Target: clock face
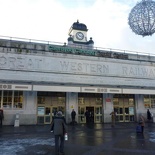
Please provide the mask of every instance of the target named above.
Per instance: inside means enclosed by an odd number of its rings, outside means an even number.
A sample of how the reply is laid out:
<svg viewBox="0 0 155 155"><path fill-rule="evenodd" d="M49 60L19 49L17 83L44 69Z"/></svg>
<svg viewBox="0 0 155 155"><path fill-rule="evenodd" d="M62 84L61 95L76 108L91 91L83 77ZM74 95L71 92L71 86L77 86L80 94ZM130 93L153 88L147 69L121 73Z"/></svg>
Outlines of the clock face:
<svg viewBox="0 0 155 155"><path fill-rule="evenodd" d="M84 36L85 35L81 32L77 32L76 34L76 38L79 40L83 40Z"/></svg>

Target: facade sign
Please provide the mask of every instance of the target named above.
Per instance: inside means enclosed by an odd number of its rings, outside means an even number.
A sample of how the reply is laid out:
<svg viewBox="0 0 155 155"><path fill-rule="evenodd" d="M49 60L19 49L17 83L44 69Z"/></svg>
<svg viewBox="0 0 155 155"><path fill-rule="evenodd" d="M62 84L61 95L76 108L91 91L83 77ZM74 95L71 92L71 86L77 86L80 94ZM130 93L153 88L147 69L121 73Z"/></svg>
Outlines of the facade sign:
<svg viewBox="0 0 155 155"><path fill-rule="evenodd" d="M38 107L38 115L44 115L45 111L45 108L43 107Z"/></svg>
<svg viewBox="0 0 155 155"><path fill-rule="evenodd" d="M106 98L106 102L111 102L111 98Z"/></svg>
<svg viewBox="0 0 155 155"><path fill-rule="evenodd" d="M62 53L69 54L84 55L91 56L104 57L109 58L124 59L128 59L128 54L122 52L122 53L105 50L84 49L69 47L65 45L66 46L52 45L41 44L31 43L27 43L15 41L7 41L10 43L6 44L8 43L5 41L0 40L0 46L4 46L8 47L8 44L10 45L9 48L16 48L17 52L20 53L23 51L26 51L26 53L30 53L32 49L33 50L37 50L51 52Z"/></svg>
<svg viewBox="0 0 155 155"><path fill-rule="evenodd" d="M133 62L132 64L119 62L119 61L115 62L98 60L97 58L92 60L93 59L88 59L86 60L82 57L74 60L67 57L66 56L64 60L62 57L46 57L31 55L21 55L9 54L0 53L0 69L12 70L21 71L31 71L29 72L36 71L42 73L42 72L51 73L63 73L81 75L95 75L106 76L134 78L141 78L139 79L146 78L155 79L155 67L143 64L139 65L139 64Z"/></svg>
<svg viewBox="0 0 155 155"><path fill-rule="evenodd" d="M52 54L51 56L33 55L27 55L0 53L0 67L1 71L0 78L6 80L11 78L11 80L30 81L36 81L64 83L75 83L79 84L100 85L100 84L105 85L110 83L112 85L118 85L151 86L151 87L155 85L155 81L152 79L155 79L155 66L144 63L143 64L139 62L131 61L131 62L123 60L115 60L111 59L106 60L101 58L95 57L89 57L86 59L82 56L74 57L70 57L67 55L61 55L57 54L57 55ZM99 92L103 93L107 90L101 89L97 89L95 90L90 90L90 92ZM119 90L108 90L114 93L119 93ZM32 88L23 87L19 89L25 89L29 90Z"/></svg>
<svg viewBox="0 0 155 155"><path fill-rule="evenodd" d="M49 51L54 52L61 53L70 54L85 55L91 56L104 57L111 58L124 59L128 59L128 55L124 53L112 52L107 51L103 50L89 50L87 49L73 48L65 46L59 46L49 45Z"/></svg>
<svg viewBox="0 0 155 155"><path fill-rule="evenodd" d="M129 113L130 115L134 115L134 107L129 107Z"/></svg>

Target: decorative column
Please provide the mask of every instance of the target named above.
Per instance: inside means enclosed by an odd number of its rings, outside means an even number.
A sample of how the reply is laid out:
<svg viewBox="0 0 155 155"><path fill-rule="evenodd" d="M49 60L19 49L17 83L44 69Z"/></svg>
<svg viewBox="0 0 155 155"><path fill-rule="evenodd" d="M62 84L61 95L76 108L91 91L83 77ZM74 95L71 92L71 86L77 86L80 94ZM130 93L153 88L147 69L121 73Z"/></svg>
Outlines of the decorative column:
<svg viewBox="0 0 155 155"><path fill-rule="evenodd" d="M103 94L103 107L104 113L103 111L104 119L104 123L108 123L111 122L111 115L110 114L113 110L113 94Z"/></svg>
<svg viewBox="0 0 155 155"><path fill-rule="evenodd" d="M66 100L66 122L69 123L71 122L71 115L72 109L74 109L76 113L76 118L75 119L78 123L78 93L72 92L68 92L66 96L67 97Z"/></svg>

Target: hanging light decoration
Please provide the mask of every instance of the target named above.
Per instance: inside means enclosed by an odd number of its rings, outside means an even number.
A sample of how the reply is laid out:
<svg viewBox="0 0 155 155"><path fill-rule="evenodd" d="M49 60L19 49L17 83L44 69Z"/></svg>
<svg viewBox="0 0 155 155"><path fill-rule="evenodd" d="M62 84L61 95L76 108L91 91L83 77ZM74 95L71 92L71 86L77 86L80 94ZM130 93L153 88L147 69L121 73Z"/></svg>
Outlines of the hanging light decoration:
<svg viewBox="0 0 155 155"><path fill-rule="evenodd" d="M149 36L153 34L154 32L155 34L155 2L151 0L142 0L141 2L137 3L137 4L131 11L128 18L128 23L133 32L137 34L138 35L145 36Z"/></svg>

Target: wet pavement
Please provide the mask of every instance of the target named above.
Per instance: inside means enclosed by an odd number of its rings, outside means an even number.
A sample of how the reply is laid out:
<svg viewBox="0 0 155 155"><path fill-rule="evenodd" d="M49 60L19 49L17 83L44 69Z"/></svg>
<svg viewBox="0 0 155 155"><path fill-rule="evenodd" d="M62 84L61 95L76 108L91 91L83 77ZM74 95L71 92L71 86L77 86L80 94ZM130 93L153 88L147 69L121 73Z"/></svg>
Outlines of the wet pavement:
<svg viewBox="0 0 155 155"><path fill-rule="evenodd" d="M136 127L137 123L116 123L115 127L111 127L111 124L91 124L87 125L79 124L74 126L68 125L68 137L69 137L68 141L65 141L65 155L155 155L155 123L146 124L143 135L136 133ZM0 155L55 155L54 144L54 135L50 131L50 125L32 125L27 126L22 126L18 127L10 126L3 126L0 130Z"/></svg>

